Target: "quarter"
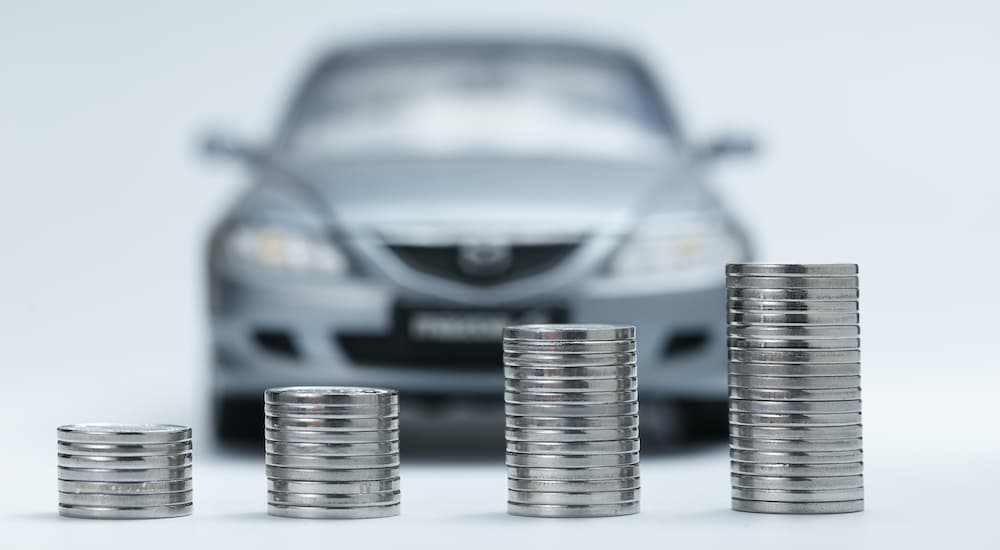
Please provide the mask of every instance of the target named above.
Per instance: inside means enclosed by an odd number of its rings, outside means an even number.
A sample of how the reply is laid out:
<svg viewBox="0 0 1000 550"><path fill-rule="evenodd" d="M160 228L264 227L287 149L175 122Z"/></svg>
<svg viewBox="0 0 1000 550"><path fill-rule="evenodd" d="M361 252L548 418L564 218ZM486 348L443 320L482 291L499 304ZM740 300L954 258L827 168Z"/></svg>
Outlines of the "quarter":
<svg viewBox="0 0 1000 550"><path fill-rule="evenodd" d="M524 504L540 504L576 506L627 503L640 501L640 489L617 491L589 492L576 493L529 491L521 491L508 489L508 502Z"/></svg>
<svg viewBox="0 0 1000 550"><path fill-rule="evenodd" d="M582 324L536 324L505 327L503 334L504 340L541 340L545 341L558 340L566 340L575 341L579 340L590 341L622 340L635 338L635 327L630 325Z"/></svg>
<svg viewBox="0 0 1000 550"><path fill-rule="evenodd" d="M304 405L355 406L380 407L398 404L398 391L380 388L348 387L300 386L294 387L271 388L265 391L264 395L265 403L274 404Z"/></svg>
<svg viewBox="0 0 1000 550"><path fill-rule="evenodd" d="M792 514L826 514L859 512L864 510L864 500L828 502L814 502L810 503L796 502L773 502L733 499L732 504L733 510L746 512Z"/></svg>
<svg viewBox="0 0 1000 550"><path fill-rule="evenodd" d="M59 516L89 519L157 519L179 517L190 515L194 509L191 503L178 505L139 507L100 507L59 504Z"/></svg>
<svg viewBox="0 0 1000 550"><path fill-rule="evenodd" d="M630 515L638 513L640 508L639 501L604 505L585 505L577 506L524 504L508 501L508 513L517 516L563 518L604 517Z"/></svg>
<svg viewBox="0 0 1000 550"><path fill-rule="evenodd" d="M303 519L368 519L399 516L401 508L399 503L386 505L343 507L325 507L291 506L268 503L268 514L273 516Z"/></svg>
<svg viewBox="0 0 1000 550"><path fill-rule="evenodd" d="M821 277L801 276L759 276L727 275L727 288L785 289L806 288L837 289L858 289L858 276L850 276Z"/></svg>
<svg viewBox="0 0 1000 550"><path fill-rule="evenodd" d="M728 264L726 268L726 275L759 276L797 276L830 277L856 276L858 272L858 265L849 263L837 264L773 264L751 263L743 263L739 264Z"/></svg>
<svg viewBox="0 0 1000 550"><path fill-rule="evenodd" d="M103 423L81 424L64 425L57 428L57 437L60 441L81 443L144 444L170 443L191 440L191 429L185 426L166 424L125 424Z"/></svg>

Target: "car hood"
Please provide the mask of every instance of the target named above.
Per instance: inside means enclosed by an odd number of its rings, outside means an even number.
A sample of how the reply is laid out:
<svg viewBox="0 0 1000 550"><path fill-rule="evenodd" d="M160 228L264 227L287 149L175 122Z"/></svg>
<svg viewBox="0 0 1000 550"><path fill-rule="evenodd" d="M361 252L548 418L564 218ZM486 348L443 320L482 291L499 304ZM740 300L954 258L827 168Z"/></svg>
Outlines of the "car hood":
<svg viewBox="0 0 1000 550"><path fill-rule="evenodd" d="M376 233L404 234L429 229L445 230L452 229L466 236L481 232L491 234L501 231L535 231L579 234L624 233L647 209L687 211L702 206L706 195L674 166L663 163L637 163L594 161L463 159L406 160L380 159L301 164L296 167L299 175L320 192L338 225L345 233L358 235Z"/></svg>

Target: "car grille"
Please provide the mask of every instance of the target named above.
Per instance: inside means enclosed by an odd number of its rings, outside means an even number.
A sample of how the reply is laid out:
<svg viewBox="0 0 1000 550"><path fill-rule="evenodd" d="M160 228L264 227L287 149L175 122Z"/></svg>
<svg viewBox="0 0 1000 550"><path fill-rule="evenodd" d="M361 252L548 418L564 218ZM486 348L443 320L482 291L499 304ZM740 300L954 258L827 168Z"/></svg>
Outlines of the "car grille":
<svg viewBox="0 0 1000 550"><path fill-rule="evenodd" d="M475 273L463 268L461 257L462 250L459 245L437 246L392 245L389 247L406 265L415 270L446 279L476 286L491 286L540 274L553 268L567 258L578 247L576 243L516 245L509 249L507 261L499 270Z"/></svg>

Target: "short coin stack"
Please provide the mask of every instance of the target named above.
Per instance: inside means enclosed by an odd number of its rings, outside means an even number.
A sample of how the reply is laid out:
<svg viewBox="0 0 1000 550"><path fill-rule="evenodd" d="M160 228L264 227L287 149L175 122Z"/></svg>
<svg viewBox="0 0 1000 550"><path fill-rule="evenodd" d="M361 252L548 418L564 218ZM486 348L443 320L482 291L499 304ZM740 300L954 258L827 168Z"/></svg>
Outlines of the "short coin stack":
<svg viewBox="0 0 1000 550"><path fill-rule="evenodd" d="M841 513L863 511L863 482L859 328L857 264L732 264L727 267L732 508L739 511L773 513Z"/></svg>
<svg viewBox="0 0 1000 550"><path fill-rule="evenodd" d="M400 513L398 395L395 390L347 387L289 387L270 389L265 392L265 424L266 470L268 481L268 513L276 516L318 519L356 519L394 516Z"/></svg>
<svg viewBox="0 0 1000 550"><path fill-rule="evenodd" d="M588 517L629 515L638 512L640 499L638 414L635 328L631 326L597 325L525 325L505 328L503 343L504 354L508 485L508 513L515 515L545 517Z"/></svg>
<svg viewBox="0 0 1000 550"><path fill-rule="evenodd" d="M59 513L63 516L96 519L147 519L185 516L191 514L193 507L191 466L192 450L190 428L173 425L80 424L57 427Z"/></svg>

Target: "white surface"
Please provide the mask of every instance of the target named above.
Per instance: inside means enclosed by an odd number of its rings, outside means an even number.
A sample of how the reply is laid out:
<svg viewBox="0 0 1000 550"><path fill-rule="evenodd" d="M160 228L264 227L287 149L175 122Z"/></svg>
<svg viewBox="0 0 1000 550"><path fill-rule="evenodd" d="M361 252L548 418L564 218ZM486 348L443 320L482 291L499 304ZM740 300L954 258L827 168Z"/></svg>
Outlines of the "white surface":
<svg viewBox="0 0 1000 550"><path fill-rule="evenodd" d="M264 543L338 545L391 540L403 546L597 545L795 547L804 535L817 547L990 546L999 439L995 425L997 261L1000 121L999 5L990 3L754 2L608 2L596 7L577 2L370 2L210 3L0 2L0 363L3 367L5 426L0 442L5 490L0 506L4 547L114 548L151 536L149 547L174 547L174 542L258 546ZM564 522L505 517L503 466L404 466L405 515L396 519L349 523L285 521L263 517L264 483L260 466L222 461L198 441L196 516L178 520L113 524L55 519L54 428L58 423L103 420L191 422L204 437L205 374L201 255L206 229L237 185L239 171L204 164L193 149L198 132L215 121L263 138L310 55L322 44L397 29L476 29L557 29L624 38L657 60L695 137L730 127L760 130L766 144L760 161L726 165L718 185L733 207L754 226L764 261L859 261L863 271L867 512L843 517L771 517L729 512L725 452L674 458L644 464L644 512L631 518Z"/></svg>

